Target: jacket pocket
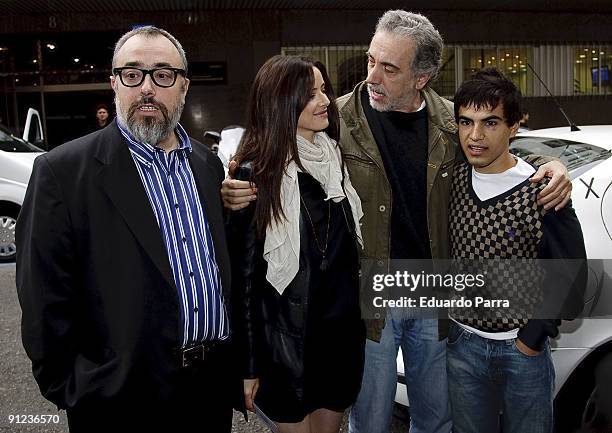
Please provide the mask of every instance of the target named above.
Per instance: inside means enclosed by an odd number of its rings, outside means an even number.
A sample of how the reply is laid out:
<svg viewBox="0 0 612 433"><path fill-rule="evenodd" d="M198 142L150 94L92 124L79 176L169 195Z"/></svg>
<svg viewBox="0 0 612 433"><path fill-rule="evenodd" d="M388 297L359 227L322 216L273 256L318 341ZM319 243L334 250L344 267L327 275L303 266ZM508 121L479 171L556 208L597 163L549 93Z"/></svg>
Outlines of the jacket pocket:
<svg viewBox="0 0 612 433"><path fill-rule="evenodd" d="M457 344L459 341L467 331L465 329L454 323L452 323L450 328L448 337L447 338L447 345L452 345L450 346Z"/></svg>
<svg viewBox="0 0 612 433"><path fill-rule="evenodd" d="M348 170L351 182L357 191L362 203L367 202L369 197L370 197L374 182L374 177L376 174L376 165L373 161L350 154L344 154L344 161Z"/></svg>
<svg viewBox="0 0 612 433"><path fill-rule="evenodd" d="M271 363L267 366L270 373L285 376L290 380L303 377L303 344L302 337L285 331L269 323L264 323L263 330L267 353L262 354L262 357L268 358Z"/></svg>
<svg viewBox="0 0 612 433"><path fill-rule="evenodd" d="M371 227L378 212L378 205L375 198L381 196L377 188L380 183L380 176L376 164L372 161L356 155L349 154L345 154L344 158L348 171L350 180L356 191L361 201L364 214L360 222L361 227ZM362 231L365 245L374 248L376 234L374 230L367 232Z"/></svg>

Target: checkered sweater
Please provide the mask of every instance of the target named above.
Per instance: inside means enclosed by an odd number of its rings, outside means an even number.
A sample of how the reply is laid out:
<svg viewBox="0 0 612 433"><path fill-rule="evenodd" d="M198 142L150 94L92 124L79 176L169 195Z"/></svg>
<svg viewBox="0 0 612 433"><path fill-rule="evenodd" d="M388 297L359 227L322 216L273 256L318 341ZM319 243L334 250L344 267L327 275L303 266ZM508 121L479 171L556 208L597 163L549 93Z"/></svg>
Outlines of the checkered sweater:
<svg viewBox="0 0 612 433"><path fill-rule="evenodd" d="M480 273L485 270L487 284L482 288L472 288L474 292L454 293L454 297L465 296L473 300L476 295L488 299L510 299L510 308L490 308L486 307L454 308L450 310L451 317L461 323L486 332L502 332L525 327L533 316L537 306L545 302L543 287L549 283L534 259L544 258L585 257L582 233L573 209L569 207L559 212L550 212L545 215L543 208L537 205L537 195L545 185L531 183L528 179L502 194L482 202L473 190L470 164L463 163L455 167L450 206L450 220L449 231L452 259L458 259L462 273ZM531 324L530 347L535 348L543 343L547 335L556 335L556 327L561 321L553 320L547 323ZM469 262L487 258L471 271ZM545 238L551 235L558 239L550 242Z"/></svg>

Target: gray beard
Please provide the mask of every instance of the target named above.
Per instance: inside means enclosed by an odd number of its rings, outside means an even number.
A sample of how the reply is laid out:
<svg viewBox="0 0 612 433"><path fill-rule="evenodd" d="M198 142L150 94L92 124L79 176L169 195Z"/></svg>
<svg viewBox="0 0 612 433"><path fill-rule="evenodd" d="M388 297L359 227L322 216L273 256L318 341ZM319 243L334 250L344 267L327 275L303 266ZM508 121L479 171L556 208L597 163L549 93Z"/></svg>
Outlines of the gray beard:
<svg viewBox="0 0 612 433"><path fill-rule="evenodd" d="M117 109L117 117L119 122L132 136L136 141L149 144L155 146L172 134L179 122L184 106L184 102L180 101L172 112L168 112L165 106L158 104L163 116L161 120L153 118L145 118L140 121L137 120L135 114L137 103L133 104L128 110L127 117L124 108L120 103L116 96L115 101Z"/></svg>
<svg viewBox="0 0 612 433"><path fill-rule="evenodd" d="M410 98L408 96L397 98L392 98L388 96L388 93L384 92L387 97L387 102L384 104L374 101L370 94L369 87L368 88L368 94L370 105L374 110L381 112L385 112L396 111L403 106L408 104Z"/></svg>

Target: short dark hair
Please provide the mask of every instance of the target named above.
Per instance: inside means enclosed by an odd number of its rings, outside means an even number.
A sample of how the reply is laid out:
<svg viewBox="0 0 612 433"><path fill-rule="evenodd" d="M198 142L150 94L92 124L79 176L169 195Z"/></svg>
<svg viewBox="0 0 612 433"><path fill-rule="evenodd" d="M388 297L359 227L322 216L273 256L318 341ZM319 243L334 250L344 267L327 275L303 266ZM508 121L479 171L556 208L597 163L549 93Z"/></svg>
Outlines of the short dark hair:
<svg viewBox="0 0 612 433"><path fill-rule="evenodd" d="M112 61L112 68L117 67L116 60L119 51L127 41L129 39L134 36L141 35L148 38L159 37L159 36L167 38L176 48L181 58L183 69L187 70L188 66L185 52L179 41L171 34L166 30L150 25L138 27L122 35L115 45Z"/></svg>
<svg viewBox="0 0 612 433"><path fill-rule="evenodd" d="M522 117L522 98L521 93L514 83L495 68L485 68L476 72L471 79L464 82L457 91L454 98L454 110L456 122L459 118L459 111L460 107L467 107L471 105L478 109L487 107L493 110L501 103L503 104L504 121L509 126L516 124Z"/></svg>

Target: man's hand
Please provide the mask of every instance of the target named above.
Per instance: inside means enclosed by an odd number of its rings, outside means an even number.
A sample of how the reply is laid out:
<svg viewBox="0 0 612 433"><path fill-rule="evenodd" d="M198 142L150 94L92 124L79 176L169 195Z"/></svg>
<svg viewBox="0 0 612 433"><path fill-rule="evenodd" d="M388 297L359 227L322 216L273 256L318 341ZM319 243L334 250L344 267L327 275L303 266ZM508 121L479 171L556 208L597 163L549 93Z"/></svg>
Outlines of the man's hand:
<svg viewBox="0 0 612 433"><path fill-rule="evenodd" d="M254 408L253 403L257 392L259 387L259 379L243 379L244 388L244 392L245 402L246 407L249 411L254 412Z"/></svg>
<svg viewBox="0 0 612 433"><path fill-rule="evenodd" d="M531 182L540 182L546 177L550 177L551 179L547 186L542 190L538 196L538 205L543 205L546 210L553 208L557 211L565 207L568 203L571 197L572 186L567 168L559 161L551 161L539 167L537 171L530 179Z"/></svg>
<svg viewBox="0 0 612 433"><path fill-rule="evenodd" d="M232 178L238 165L236 161L232 160L229 164L229 173L222 183L221 194L225 209L226 208L235 211L246 208L250 203L252 201L256 200L256 195L257 189L255 185L247 181L241 181Z"/></svg>
<svg viewBox="0 0 612 433"><path fill-rule="evenodd" d="M540 355L544 351L536 351L530 348L526 345L519 339L517 337L516 342L516 346L518 350L522 353L527 356L536 356Z"/></svg>

